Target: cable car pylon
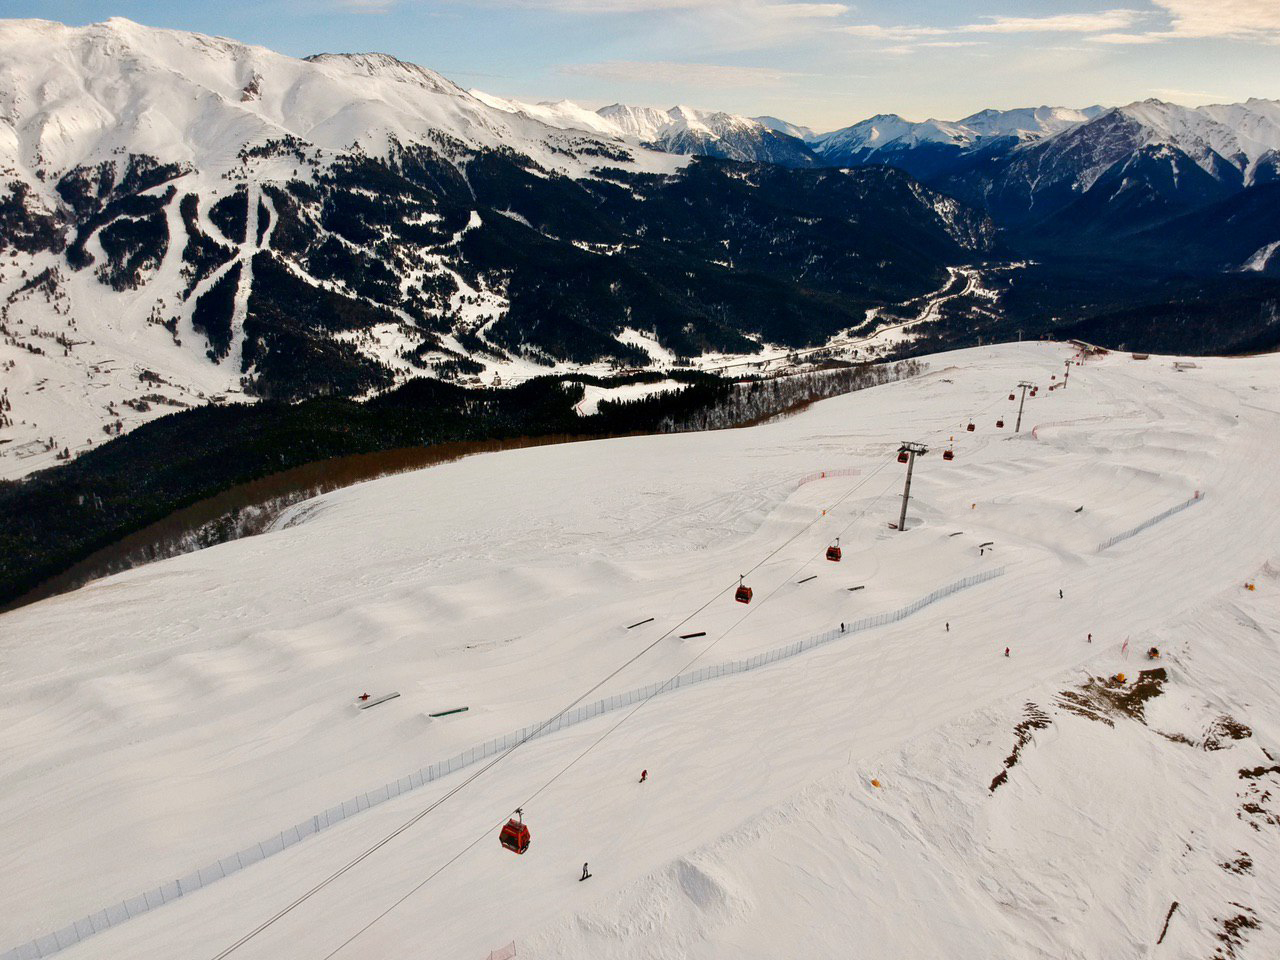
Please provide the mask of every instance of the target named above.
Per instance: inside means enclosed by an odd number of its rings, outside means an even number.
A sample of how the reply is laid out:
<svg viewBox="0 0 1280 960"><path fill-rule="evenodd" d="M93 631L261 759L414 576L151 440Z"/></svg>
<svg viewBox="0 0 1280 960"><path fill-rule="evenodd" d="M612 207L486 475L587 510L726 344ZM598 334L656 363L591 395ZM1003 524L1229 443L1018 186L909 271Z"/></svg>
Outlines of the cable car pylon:
<svg viewBox="0 0 1280 960"><path fill-rule="evenodd" d="M905 440L899 447L898 461L907 463L907 470L902 501L900 517L897 528L900 532L904 532L915 457L927 453L928 449L924 444Z"/></svg>

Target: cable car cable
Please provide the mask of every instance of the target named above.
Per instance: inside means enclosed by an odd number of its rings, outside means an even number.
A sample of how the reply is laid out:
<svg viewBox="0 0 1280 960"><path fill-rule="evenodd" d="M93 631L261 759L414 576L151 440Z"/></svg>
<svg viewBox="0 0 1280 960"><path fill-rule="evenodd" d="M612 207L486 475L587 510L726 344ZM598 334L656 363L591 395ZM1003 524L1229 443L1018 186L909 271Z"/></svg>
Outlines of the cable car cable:
<svg viewBox="0 0 1280 960"><path fill-rule="evenodd" d="M790 575L778 583L760 602L755 608L750 608L715 640L692 658L655 690L604 732L584 750L563 767L518 806L522 809L548 788L606 739L652 699L667 689L674 680L705 655L791 580ZM464 848L413 887L324 957L323 960L330 960L346 947L482 841L491 835L494 828L490 827L481 833ZM886 460L827 509L833 509L888 465ZM893 481L882 490L871 503L846 525L845 530L865 515L897 482ZM825 516L820 514L787 542L791 542ZM815 560L816 554L807 558L798 569L797 573ZM726 591L721 589L703 609ZM749 569L754 570L767 561L768 557ZM776 554L780 547L769 556ZM501 827L501 821L496 826Z"/></svg>
<svg viewBox="0 0 1280 960"><path fill-rule="evenodd" d="M401 834L509 756L516 750L643 656L681 627L702 612L723 594L737 585L731 585L720 589L704 603L598 682L581 694L552 717L540 724L529 735L513 744L443 795L400 825L370 847L213 957L212 960L223 960L334 881ZM746 571L753 572L800 537L822 518L820 514ZM827 509L834 509L885 467L883 465L856 483Z"/></svg>
<svg viewBox="0 0 1280 960"><path fill-rule="evenodd" d="M703 611L724 593L735 588L731 585L719 590L704 603L537 728L529 736L519 740L363 852L216 955L212 960L222 960L400 835L487 772L618 674L637 661L682 626ZM491 827L324 958L328 960L489 835ZM677 673L630 711L528 798L533 800L674 680ZM754 572L801 536L827 515L825 510L746 571ZM826 509L831 510L840 505L888 465L887 459L868 475L860 479ZM681 673L712 649L754 611L748 608L744 615L682 668ZM890 484L855 518L850 520L841 533L867 513L889 488ZM760 601L763 606L790 578L781 582ZM815 558L809 557L798 570L802 570Z"/></svg>

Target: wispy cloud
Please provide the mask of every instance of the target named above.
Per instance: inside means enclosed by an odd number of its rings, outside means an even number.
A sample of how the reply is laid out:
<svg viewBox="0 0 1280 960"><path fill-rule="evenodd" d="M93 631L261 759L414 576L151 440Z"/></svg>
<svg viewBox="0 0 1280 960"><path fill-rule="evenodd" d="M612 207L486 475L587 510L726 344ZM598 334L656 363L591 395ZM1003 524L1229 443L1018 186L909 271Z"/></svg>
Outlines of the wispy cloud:
<svg viewBox="0 0 1280 960"><path fill-rule="evenodd" d="M535 8L568 13L622 14L685 10L721 10L781 19L823 19L841 16L851 10L847 4L832 2L767 2L763 0L491 0L492 5Z"/></svg>
<svg viewBox="0 0 1280 960"><path fill-rule="evenodd" d="M1085 34L1125 29L1133 26L1144 18L1144 14L1136 10L1122 8L1089 13L1065 14L1036 17L1011 17L999 16L980 18L979 22L965 25L955 28L958 33L1066 33Z"/></svg>
<svg viewBox="0 0 1280 960"><path fill-rule="evenodd" d="M879 49L882 53L903 54L921 48L975 44L981 41L941 40L937 38L971 35L1058 34L1086 35L1120 31L1132 28L1143 20L1144 13L1124 7L1110 10L1032 17L990 16L956 26L856 24L840 27L841 32L849 36L884 41L892 45Z"/></svg>
<svg viewBox="0 0 1280 960"><path fill-rule="evenodd" d="M725 88L772 84L801 74L775 68L661 61L636 61L614 60L592 63L562 65L557 69L560 73L573 76L586 76L611 82L657 84L685 88Z"/></svg>
<svg viewBox="0 0 1280 960"><path fill-rule="evenodd" d="M398 4L398 0L332 0L334 7L340 10L350 13L370 15L381 15L390 13Z"/></svg>
<svg viewBox="0 0 1280 960"><path fill-rule="evenodd" d="M1273 42L1280 38L1280 5L1273 0L1153 0L1156 6L1167 11L1171 19L1171 35L1175 37L1219 37L1261 39Z"/></svg>

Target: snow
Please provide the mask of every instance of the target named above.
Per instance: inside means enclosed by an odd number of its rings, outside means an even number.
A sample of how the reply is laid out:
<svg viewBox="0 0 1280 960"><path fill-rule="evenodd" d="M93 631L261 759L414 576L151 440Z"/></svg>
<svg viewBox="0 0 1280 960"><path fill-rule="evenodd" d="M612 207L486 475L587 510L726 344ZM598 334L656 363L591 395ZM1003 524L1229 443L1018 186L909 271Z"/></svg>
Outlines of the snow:
<svg viewBox="0 0 1280 960"><path fill-rule="evenodd" d="M658 382L629 384L616 387L601 387L590 384L584 384L584 396L577 409L580 414L586 416L596 413L601 400L620 401L628 401L659 394L668 393L680 389L681 384L671 380L663 380Z"/></svg>
<svg viewBox="0 0 1280 960"><path fill-rule="evenodd" d="M1055 135L1087 121L1102 112L1101 108L1078 109L1042 106L1004 110L987 109L957 121L936 120L910 121L896 114L880 114L833 132L810 137L819 154L863 150L874 152L887 148L912 148L934 143L969 148L988 138L1011 137L1025 143Z"/></svg>
<svg viewBox="0 0 1280 960"><path fill-rule="evenodd" d="M1266 270L1271 259L1280 246L1280 240L1262 246L1250 256L1240 268L1243 271L1254 271L1261 272Z"/></svg>
<svg viewBox="0 0 1280 960"><path fill-rule="evenodd" d="M815 138L815 131L806 126L799 125L768 115L751 118L756 122L769 129L807 142Z"/></svg>
<svg viewBox="0 0 1280 960"><path fill-rule="evenodd" d="M226 855L340 801L555 712L651 645L588 700L758 653L906 603L960 577L1003 566L1006 575L941 600L904 621L844 638L768 667L660 695L632 715L614 712L531 742L465 787L476 766L377 806L260 863L82 942L65 957L210 958L455 787L457 795L232 954L237 958L394 956L427 942L431 956L480 958L514 941L519 958L843 956L854 941L867 956L898 956L1009 957L1147 956L1171 901L1180 901L1163 944L1170 956L1210 956L1223 917L1257 913L1242 958L1280 951L1280 833L1241 805L1274 811L1237 771L1272 764L1280 734L1280 452L1271 441L1280 409L1278 358L1200 359L1194 376L1175 374L1171 358L1112 355L1071 368L1070 386L1027 399L1022 434L1012 434L1012 384L1062 375L1071 347L1028 342L934 355L928 375L826 401L798 415L748 429L557 445L486 455L359 485L302 505L271 533L146 566L0 617L0 826L6 881L0 892L0 949L19 943ZM1119 671L1136 674L1151 643L1165 651L1166 693L1148 702L1145 722L1117 715L1110 725L1067 710L1062 694ZM916 463L908 533L891 532L904 473L892 453L904 438L929 442L935 452ZM522 802L534 843L519 859L498 848L496 827ZM1101 553L1095 545L1201 490L1202 502ZM1223 714L1252 727L1252 735L1209 750L1207 733ZM1049 718L1004 767L1030 703ZM728 596L743 570L757 593L746 608ZM358 711L353 696L400 692L375 710ZM838 533L846 554L838 566L820 556ZM1222 869L1241 850L1254 861L1249 874ZM428 720L427 713L466 704L468 713ZM954 435L955 462L935 454ZM796 486L822 469L837 475Z"/></svg>
<svg viewBox="0 0 1280 960"><path fill-rule="evenodd" d="M1152 99L1130 104L1119 109L1126 115L1142 124L1149 132L1149 142L1171 144L1180 148L1206 169L1210 169L1211 152L1240 167L1248 174L1256 161L1269 152L1280 150L1280 101L1255 99L1243 103L1211 105L1189 108Z"/></svg>

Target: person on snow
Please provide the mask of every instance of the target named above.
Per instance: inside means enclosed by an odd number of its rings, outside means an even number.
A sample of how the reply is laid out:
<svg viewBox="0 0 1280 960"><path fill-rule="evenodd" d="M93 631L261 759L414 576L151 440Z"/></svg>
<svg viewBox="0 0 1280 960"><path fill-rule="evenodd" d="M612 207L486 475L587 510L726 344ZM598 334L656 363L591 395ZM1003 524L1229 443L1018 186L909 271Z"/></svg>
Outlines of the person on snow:
<svg viewBox="0 0 1280 960"><path fill-rule="evenodd" d="M949 632L949 621L945 623L945 628L946 632Z"/></svg>
<svg viewBox="0 0 1280 960"><path fill-rule="evenodd" d="M589 878L591 875L588 869L588 863L584 862L582 869L582 874L579 881Z"/></svg>
<svg viewBox="0 0 1280 960"><path fill-rule="evenodd" d="M1088 633L1087 638L1087 640L1090 644L1092 641L1092 634Z"/></svg>
<svg viewBox="0 0 1280 960"><path fill-rule="evenodd" d="M1004 655L1006 658L1010 656L1010 648L1006 646L1004 653Z"/></svg>
<svg viewBox="0 0 1280 960"><path fill-rule="evenodd" d="M639 783L644 783L647 778L647 769L642 771L640 778Z"/></svg>
<svg viewBox="0 0 1280 960"><path fill-rule="evenodd" d="M1062 599L1064 598L1063 593L1063 591L1060 587L1059 592L1059 598Z"/></svg>

